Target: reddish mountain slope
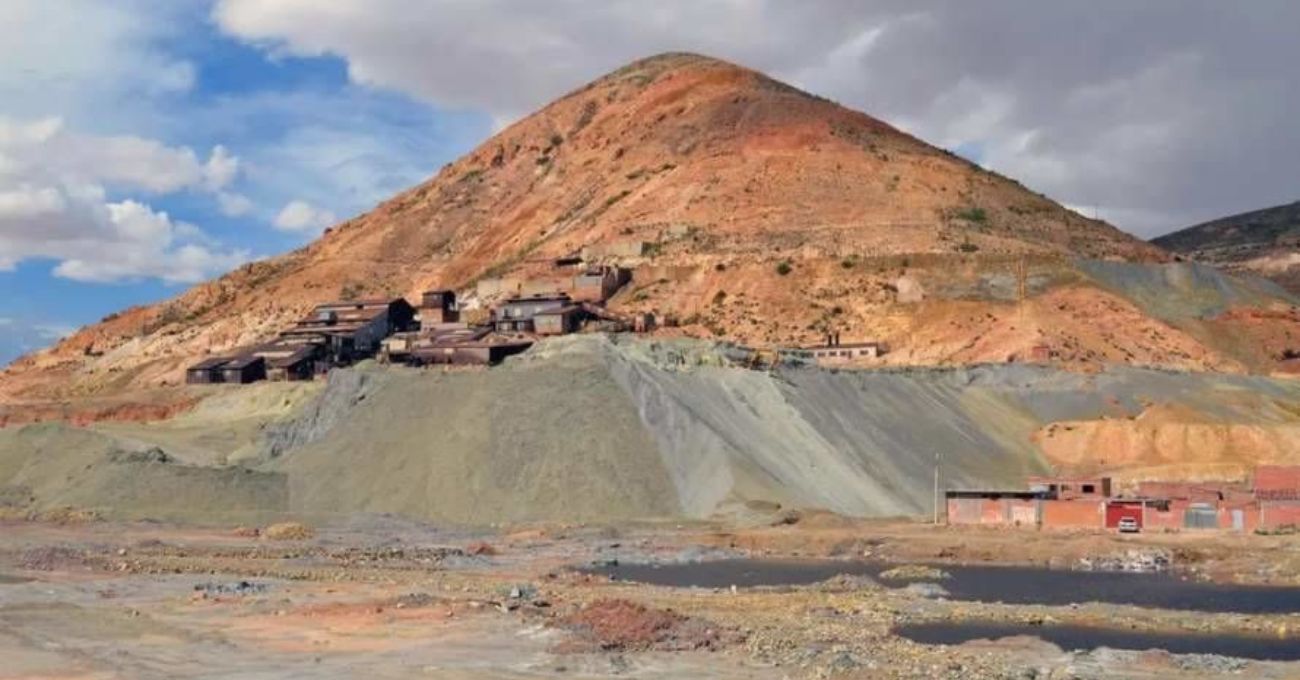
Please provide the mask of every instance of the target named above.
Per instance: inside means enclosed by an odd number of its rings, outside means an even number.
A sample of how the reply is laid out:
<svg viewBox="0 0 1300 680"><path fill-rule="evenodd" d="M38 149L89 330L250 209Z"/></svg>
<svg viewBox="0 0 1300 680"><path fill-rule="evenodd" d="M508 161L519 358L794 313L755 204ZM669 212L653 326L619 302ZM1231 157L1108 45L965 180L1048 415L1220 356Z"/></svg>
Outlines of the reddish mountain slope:
<svg viewBox="0 0 1300 680"><path fill-rule="evenodd" d="M203 354L266 339L314 303L342 296L412 295L432 286L469 291L484 276L538 271L550 260L588 247L642 241L651 244L644 256L621 258L637 278L614 302L615 307L653 310L682 317L688 334L717 335L762 345L815 341L826 328L841 328L845 340L869 337L891 341L898 362L1006 361L1047 342L1063 360L1130 361L1222 368L1238 365L1144 315L1131 304L1088 285L1067 264L1074 256L1146 262L1166 260L1164 252L1099 221L1087 219L1027 189L873 119L741 67L696 55L667 54L636 62L565 96L500 133L426 182L333 229L304 249L242 268L160 305L130 310L81 331L51 349L20 360L0 376L0 401L81 397L177 383L183 364ZM1054 299L991 307L987 294L932 295L947 275L1019 277L1022 302L1027 272L1033 268L1059 286ZM923 304L903 304L895 283L915 273L931 291ZM1108 309L1127 322L1113 332L1098 332L1092 313Z"/></svg>

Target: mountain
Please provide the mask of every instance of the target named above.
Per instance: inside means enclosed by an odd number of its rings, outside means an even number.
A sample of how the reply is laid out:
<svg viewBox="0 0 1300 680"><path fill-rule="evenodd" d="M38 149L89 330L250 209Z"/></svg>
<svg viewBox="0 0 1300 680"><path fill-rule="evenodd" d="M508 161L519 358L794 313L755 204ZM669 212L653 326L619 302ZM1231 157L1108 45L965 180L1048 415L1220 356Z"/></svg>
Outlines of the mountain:
<svg viewBox="0 0 1300 680"><path fill-rule="evenodd" d="M730 63L692 54L665 54L632 63L566 95L500 132L426 182L332 228L303 249L246 266L161 304L129 309L79 331L54 347L18 360L0 375L0 402L35 413L34 403L66 414L69 400L109 399L126 392L181 390L182 367L199 356L265 340L320 301L352 296L407 295L431 288L456 288L470 308L488 302L475 296L475 283L488 276L536 274L585 249L635 270L633 281L611 301L612 308L675 316L682 326L663 331L773 347L809 343L836 329L844 340L883 340L891 346L887 364L957 364L1024 360L1031 356L1078 364L1133 363L1215 370L1270 370L1291 338L1277 330L1291 319L1255 324L1260 341L1246 344L1215 317L1238 307L1283 304L1273 291L1218 281L1212 271L1181 278L1161 271L1168 253L874 119ZM1195 295L1195 310L1169 305L1174 293ZM1108 261L1138 269L1081 268L1078 263ZM1210 295L1175 289L1187 281L1210 286ZM109 402L105 410L136 408Z"/></svg>
<svg viewBox="0 0 1300 680"><path fill-rule="evenodd" d="M1196 225L1153 239L1153 243L1172 252L1231 271L1249 272L1270 278L1293 292L1300 293L1300 200L1294 203L1233 215Z"/></svg>

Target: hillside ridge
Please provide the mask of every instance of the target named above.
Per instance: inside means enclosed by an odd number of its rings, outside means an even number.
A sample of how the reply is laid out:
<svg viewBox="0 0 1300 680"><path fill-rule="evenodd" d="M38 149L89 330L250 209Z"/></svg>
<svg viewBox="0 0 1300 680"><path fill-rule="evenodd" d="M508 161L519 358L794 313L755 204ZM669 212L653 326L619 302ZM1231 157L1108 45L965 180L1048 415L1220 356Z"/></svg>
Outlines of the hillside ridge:
<svg viewBox="0 0 1300 680"><path fill-rule="evenodd" d="M1300 293L1300 201L1223 217L1198 224L1152 239L1152 243L1179 255L1234 271L1251 273L1270 278L1294 293Z"/></svg>
<svg viewBox="0 0 1300 680"><path fill-rule="evenodd" d="M1044 343L1044 330L1063 325L1053 319L1006 325L1008 309L979 310L980 303L931 308L897 292L900 279L923 277L916 263L965 276L1024 277L1036 266L1065 283L1079 279L1068 263L1077 258L1157 263L1170 259L1164 251L1097 220L1088 219L1018 184L870 117L734 64L693 54L669 53L633 62L572 91L501 131L424 182L333 228L301 249L247 265L162 303L125 310L74 334L54 347L19 360L0 375L0 400L66 399L177 385L186 361L264 341L324 300L352 297L407 296L432 288L454 288L469 309L488 304L476 286L486 278L536 276L564 257L631 268L634 281L610 303L615 310L651 312L683 322L673 333L729 339L759 346L808 345L835 328L850 338L887 340L905 346L897 361L923 363L1003 361ZM1151 360L1200 367L1229 365L1190 347L1173 356L1153 346ZM1101 347L1069 347L1070 340L1059 348L1060 357L1125 361L1124 355Z"/></svg>

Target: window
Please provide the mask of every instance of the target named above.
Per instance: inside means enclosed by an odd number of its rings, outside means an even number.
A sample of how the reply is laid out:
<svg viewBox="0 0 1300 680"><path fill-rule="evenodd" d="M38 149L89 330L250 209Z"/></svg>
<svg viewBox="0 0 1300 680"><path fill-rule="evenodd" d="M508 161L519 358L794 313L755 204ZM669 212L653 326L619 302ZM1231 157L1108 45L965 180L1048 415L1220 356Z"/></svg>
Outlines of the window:
<svg viewBox="0 0 1300 680"><path fill-rule="evenodd" d="M1091 484L1082 484L1082 492L1086 494L1090 494L1095 493L1095 485Z"/></svg>

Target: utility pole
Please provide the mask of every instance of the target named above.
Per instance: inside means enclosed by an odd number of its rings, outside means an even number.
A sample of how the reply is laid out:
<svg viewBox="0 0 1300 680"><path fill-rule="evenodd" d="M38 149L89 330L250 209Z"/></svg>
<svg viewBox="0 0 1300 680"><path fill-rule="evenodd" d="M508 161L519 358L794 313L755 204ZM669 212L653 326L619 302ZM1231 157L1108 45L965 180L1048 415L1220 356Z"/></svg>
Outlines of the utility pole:
<svg viewBox="0 0 1300 680"><path fill-rule="evenodd" d="M933 498L933 521L936 526L939 524L939 491L940 469L940 453L936 451L935 454L934 475Z"/></svg>

